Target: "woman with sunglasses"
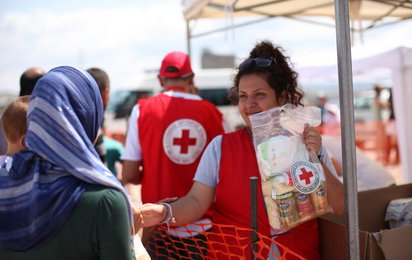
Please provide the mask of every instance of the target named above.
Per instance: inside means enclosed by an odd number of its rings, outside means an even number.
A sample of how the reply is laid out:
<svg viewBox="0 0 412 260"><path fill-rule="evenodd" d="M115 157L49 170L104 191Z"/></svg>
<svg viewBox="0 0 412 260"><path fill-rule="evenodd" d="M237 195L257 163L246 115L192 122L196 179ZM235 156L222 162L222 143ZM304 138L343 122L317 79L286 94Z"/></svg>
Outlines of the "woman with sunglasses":
<svg viewBox="0 0 412 260"><path fill-rule="evenodd" d="M288 103L300 106L303 95L302 91L298 89L297 74L290 66L280 47L275 47L271 42L263 41L256 45L246 60L240 64L229 96L238 107L247 127L217 137L210 143L203 155L197 170L192 188L186 196L170 204L145 204L141 209L144 226L154 225L164 222L172 222L180 225L191 221L201 216L213 202L215 211L213 218L214 224L233 225L246 228L250 227L250 215L251 209L249 180L252 175L260 177L251 132L251 124L249 116ZM274 237L275 241L288 248L306 259L319 259L319 239L317 223L317 219L310 220L294 228L283 234L274 236L276 230L271 230L262 196L260 181L258 181L258 232L268 237ZM318 154L325 172L327 195L328 202L334 213L340 214L344 211L343 188L337 177L332 165L323 148L320 134L313 128L306 126L303 135L303 140L308 150Z"/></svg>

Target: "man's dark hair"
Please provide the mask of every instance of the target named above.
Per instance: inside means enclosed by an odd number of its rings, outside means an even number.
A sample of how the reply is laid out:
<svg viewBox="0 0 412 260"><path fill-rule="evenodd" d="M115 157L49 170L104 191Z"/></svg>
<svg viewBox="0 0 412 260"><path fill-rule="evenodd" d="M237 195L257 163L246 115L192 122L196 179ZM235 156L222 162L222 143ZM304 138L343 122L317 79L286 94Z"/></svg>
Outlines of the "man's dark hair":
<svg viewBox="0 0 412 260"><path fill-rule="evenodd" d="M20 80L20 91L19 96L31 95L35 86L37 82L45 73L42 69L33 67L28 69L21 75Z"/></svg>
<svg viewBox="0 0 412 260"><path fill-rule="evenodd" d="M87 72L94 78L97 83L98 86L101 93L107 88L110 86L110 83L108 75L105 71L99 68L96 68L95 67L87 69Z"/></svg>

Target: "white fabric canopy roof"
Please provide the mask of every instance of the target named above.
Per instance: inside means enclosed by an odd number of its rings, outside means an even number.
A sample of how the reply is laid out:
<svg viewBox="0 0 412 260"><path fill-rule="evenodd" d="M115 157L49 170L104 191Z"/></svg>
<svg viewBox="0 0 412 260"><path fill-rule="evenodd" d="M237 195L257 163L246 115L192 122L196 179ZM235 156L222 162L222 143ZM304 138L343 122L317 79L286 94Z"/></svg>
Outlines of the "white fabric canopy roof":
<svg viewBox="0 0 412 260"><path fill-rule="evenodd" d="M334 0L232 0L182 0L184 17L187 21L208 18L221 18L233 16L258 16L270 18L280 16L299 19L303 17L320 16L335 18ZM352 29L363 30L390 23L407 19L412 18L412 1L408 0L349 0L350 6L350 18L359 22L352 24ZM368 20L369 22L362 25L359 21ZM332 18L330 22L335 22Z"/></svg>

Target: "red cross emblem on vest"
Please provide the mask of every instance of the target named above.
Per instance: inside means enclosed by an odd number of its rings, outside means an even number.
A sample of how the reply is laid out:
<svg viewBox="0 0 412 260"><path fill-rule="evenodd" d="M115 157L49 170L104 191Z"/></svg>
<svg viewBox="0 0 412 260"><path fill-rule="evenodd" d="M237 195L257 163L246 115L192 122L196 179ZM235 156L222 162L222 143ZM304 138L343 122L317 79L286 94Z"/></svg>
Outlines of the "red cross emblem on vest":
<svg viewBox="0 0 412 260"><path fill-rule="evenodd" d="M187 129L183 129L182 132L182 134L180 138L173 138L173 145L177 145L180 146L180 153L184 154L188 154L189 146L193 145L192 146L196 144L196 138L190 138L190 131Z"/></svg>
<svg viewBox="0 0 412 260"><path fill-rule="evenodd" d="M163 146L163 150L168 158L174 163L183 165L188 164L195 162L202 152L206 145L207 135L204 127L198 122L192 119L183 118L185 119L179 119L171 123L166 129L163 135L162 142Z"/></svg>

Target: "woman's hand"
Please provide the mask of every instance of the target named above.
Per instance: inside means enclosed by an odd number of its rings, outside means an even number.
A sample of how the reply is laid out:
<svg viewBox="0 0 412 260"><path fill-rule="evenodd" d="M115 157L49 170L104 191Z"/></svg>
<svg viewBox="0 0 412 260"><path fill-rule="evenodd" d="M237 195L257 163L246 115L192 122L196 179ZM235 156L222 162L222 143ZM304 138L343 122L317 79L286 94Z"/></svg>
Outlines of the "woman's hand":
<svg viewBox="0 0 412 260"><path fill-rule="evenodd" d="M313 127L309 127L309 126L310 125L306 124L302 135L303 139L303 143L305 144L307 149L317 155L320 152L322 144L322 139L318 131Z"/></svg>
<svg viewBox="0 0 412 260"><path fill-rule="evenodd" d="M142 216L140 211L138 207L132 204L132 209L133 217L134 227L133 225L132 235L136 235L139 231L141 227L142 223Z"/></svg>
<svg viewBox="0 0 412 260"><path fill-rule="evenodd" d="M139 210L140 210L142 219L141 224L142 227L148 227L157 225L161 223L165 219L166 215L166 211L165 206L161 204L156 204L148 203L142 205Z"/></svg>

